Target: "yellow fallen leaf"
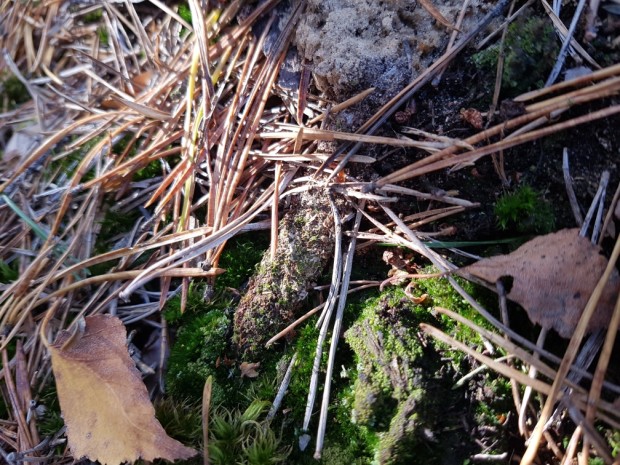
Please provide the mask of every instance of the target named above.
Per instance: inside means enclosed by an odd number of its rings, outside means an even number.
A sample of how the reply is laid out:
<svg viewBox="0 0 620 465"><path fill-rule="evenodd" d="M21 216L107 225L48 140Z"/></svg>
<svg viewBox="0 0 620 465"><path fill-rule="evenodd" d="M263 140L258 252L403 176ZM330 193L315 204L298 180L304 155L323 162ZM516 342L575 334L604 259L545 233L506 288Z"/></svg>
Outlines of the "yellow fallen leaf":
<svg viewBox="0 0 620 465"><path fill-rule="evenodd" d="M67 428L68 443L76 460L83 457L109 465L135 461L140 458L151 461L159 457L167 460L186 459L195 455L196 451L169 437L155 417L155 412L139 373L128 353L126 343L126 330L119 319L110 315L97 315L84 318L85 325L73 334L67 331L61 332L56 341L50 348L52 365L62 414Z"/></svg>

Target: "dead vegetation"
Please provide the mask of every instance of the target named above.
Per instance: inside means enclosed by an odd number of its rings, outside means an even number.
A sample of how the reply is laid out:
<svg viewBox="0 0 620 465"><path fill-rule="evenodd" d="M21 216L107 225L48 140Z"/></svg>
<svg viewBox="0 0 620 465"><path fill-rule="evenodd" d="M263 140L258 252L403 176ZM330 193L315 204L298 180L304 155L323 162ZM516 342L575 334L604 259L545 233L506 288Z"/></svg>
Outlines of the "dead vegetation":
<svg viewBox="0 0 620 465"><path fill-rule="evenodd" d="M191 279L213 280L222 272L218 262L229 238L252 231L272 230L271 251L263 266L272 270L275 258L286 254L289 267L322 254L311 273L292 273L296 282L285 292L265 298L278 310L267 317L287 319L251 329L237 327L244 348L255 334L272 343L303 320L293 322L292 293L302 294L328 256L333 257L332 278L325 304L318 307L320 333L303 430L313 430L315 457L320 458L328 417L331 380L356 251L380 243L394 244L419 254L448 276L457 267L428 245L450 231L423 232L420 227L479 206L456 193L416 190L402 184L430 173L467 168L485 157L492 157L500 179L509 149L619 114L620 65L597 66L572 36L577 25L565 27L546 3L542 2L562 38L564 55L570 45L594 70L589 74L523 94L514 100L519 110L500 122L494 112L469 114L477 130L470 137L458 138L408 129L397 137L376 134L390 117L407 106L414 94L437 77L496 18L507 14L508 0L501 0L472 30L462 31L440 57L368 119L354 134L323 127L321 121L366 97L366 92L346 102L331 102L313 93L309 73L302 72L296 89L281 88L277 80L297 22L304 13L304 2L294 3L287 21L276 29L276 0L251 5L238 0L215 6L189 0L189 16L165 2L14 2L0 5L0 67L4 89L0 129L3 162L0 168L0 260L3 278L0 297L1 394L7 412L0 422L0 454L7 463L63 463L79 457L100 458L94 448L77 438L98 434L87 425L71 427L82 413L69 409L60 391L69 448L58 454L65 432L41 439L34 410L41 394L62 371L72 376L78 370L69 359L60 368L54 354L59 346L76 350L98 334L84 333L97 314L113 315L126 325L140 322L156 328L161 356L153 368L161 378L166 363L167 325L160 312L168 299L179 293L184 307ZM581 446L581 461L594 454L606 463L618 463L598 427L620 430L619 387L604 380L620 320L617 289L604 292L611 319L603 325L602 350L588 384L580 384L568 375L609 276L615 276L620 240L607 262L589 273L593 281L578 302L586 307L573 330L559 331L572 338L565 354L553 355L517 334L472 299L451 276L450 283L498 329L488 332L445 308L436 310L480 332L485 338L540 374L530 376L505 359L495 361L425 324L421 328L546 399L539 405L515 396L516 409L536 425L520 431L529 444L521 464L535 463L539 448L551 449L557 462L570 463ZM370 145L417 149L422 156L398 170L372 180L352 177L347 170L354 164L371 164L375 159L359 152ZM577 427L566 449L544 429L556 408L566 412ZM122 459L189 456L188 450L152 453L124 451L102 462L115 463ZM295 216L289 199L311 196L322 212ZM399 216L397 206L412 199L427 206L424 212ZM584 269L569 265L549 273L564 273L576 283ZM421 5L440 23L454 24L425 0ZM108 427L97 440L116 441L118 432ZM513 3L509 19L493 34L496 38L520 10ZM291 226L313 234L290 241ZM316 234L316 243L303 250L281 251L311 240ZM10 79L27 97L7 93ZM255 278L258 284L273 285L274 274ZM311 416L322 385L319 420ZM277 229L285 208L290 228ZM609 213L600 234L608 234L613 216ZM255 322L250 309L237 319ZM325 140L337 144L333 152L324 151ZM527 278L539 282L538 275L521 270ZM594 245L582 254L599 256ZM110 386L127 380L110 378ZM597 11L590 11L590 30ZM612 213L619 194L607 208ZM497 278L513 272L503 268Z"/></svg>

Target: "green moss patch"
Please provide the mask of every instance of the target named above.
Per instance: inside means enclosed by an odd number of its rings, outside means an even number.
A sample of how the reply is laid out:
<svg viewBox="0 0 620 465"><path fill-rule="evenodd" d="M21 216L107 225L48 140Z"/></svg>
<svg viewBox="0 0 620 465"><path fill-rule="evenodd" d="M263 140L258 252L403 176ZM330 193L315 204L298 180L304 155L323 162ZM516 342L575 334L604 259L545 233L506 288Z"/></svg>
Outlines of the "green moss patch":
<svg viewBox="0 0 620 465"><path fill-rule="evenodd" d="M552 232L555 224L555 220L553 210L550 205L541 198L540 194L529 186L523 185L512 192L506 193L499 198L494 209L499 227L504 230L515 230L519 233L524 234L532 233L541 234L546 234Z"/></svg>
<svg viewBox="0 0 620 465"><path fill-rule="evenodd" d="M502 83L502 89L514 95L542 87L553 66L559 47L558 41L551 22L544 16L534 16L523 14L509 26L505 41L505 53ZM471 57L475 65L483 71L489 73L494 72L499 56L499 44L495 44Z"/></svg>

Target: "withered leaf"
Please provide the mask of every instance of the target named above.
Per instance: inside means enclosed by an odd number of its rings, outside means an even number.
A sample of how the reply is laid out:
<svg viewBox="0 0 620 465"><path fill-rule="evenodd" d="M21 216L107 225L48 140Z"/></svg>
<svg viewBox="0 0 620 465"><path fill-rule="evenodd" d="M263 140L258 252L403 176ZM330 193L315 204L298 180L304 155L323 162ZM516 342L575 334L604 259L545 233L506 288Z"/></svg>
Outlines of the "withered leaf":
<svg viewBox="0 0 620 465"><path fill-rule="evenodd" d="M589 240L578 235L579 229L566 229L558 232L538 237L526 243L510 254L481 260L474 264L461 269L459 273L466 277L468 273L489 283L495 283L501 278L512 277L513 281L507 297L521 305L526 311L532 321L548 329L553 328L562 336L567 338L571 336L592 293L607 265L608 261L601 253L600 248L592 244ZM620 275L614 270L603 292L596 311L589 323L588 331L606 328L609 323L620 287Z"/></svg>
<svg viewBox="0 0 620 465"><path fill-rule="evenodd" d="M247 362L242 362L240 365L241 377L256 378L259 374L256 369L260 366L260 362L253 363Z"/></svg>
<svg viewBox="0 0 620 465"><path fill-rule="evenodd" d="M103 464L119 464L126 461L132 462L140 458L151 461L159 457L167 460L186 459L195 455L196 451L169 437L155 417L155 412L139 373L128 353L126 343L126 330L118 318L108 315L98 315L85 318L85 326L80 334L72 334L67 331L61 332L56 341L50 348L52 364L61 409L67 429L68 442L75 458L87 457L91 460L97 460Z"/></svg>

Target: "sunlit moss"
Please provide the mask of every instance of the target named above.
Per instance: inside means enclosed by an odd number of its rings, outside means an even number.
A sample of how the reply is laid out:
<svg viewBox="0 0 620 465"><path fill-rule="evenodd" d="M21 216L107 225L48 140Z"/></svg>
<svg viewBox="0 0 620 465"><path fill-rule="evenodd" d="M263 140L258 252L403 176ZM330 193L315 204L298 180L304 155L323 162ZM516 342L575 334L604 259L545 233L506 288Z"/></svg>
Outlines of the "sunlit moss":
<svg viewBox="0 0 620 465"><path fill-rule="evenodd" d="M219 381L225 382L228 376L228 368L225 363L224 358L226 354L227 336L230 330L231 318L224 310L204 308L199 314L188 313L188 318L182 321L182 325L177 334L177 340L171 350L169 361L169 366L166 378L168 390L172 396L179 398L199 399L206 379L210 376L214 377L212 396L213 405L217 405L226 401L228 389L220 385Z"/></svg>
<svg viewBox="0 0 620 465"><path fill-rule="evenodd" d="M102 19L103 14L101 8L97 8L99 9L95 9L88 13L83 16L83 19L85 23L90 24L95 23Z"/></svg>
<svg viewBox="0 0 620 465"><path fill-rule="evenodd" d="M235 305L233 293L227 289L241 287L253 271L268 243L264 235L258 234L251 240L247 237L241 236L229 242L228 247L222 255L219 265L227 271L218 277L214 289L205 283L191 283L188 294L185 313L181 313L179 296L172 299L167 303L164 314L170 325L177 330L171 350L167 376L168 390L175 397L199 399L202 394L202 388L208 376L213 375L213 404L217 405L233 399L241 399L251 382L240 378L234 353L230 352L229 342L232 331L232 317ZM261 360L264 366L269 364Z"/></svg>
<svg viewBox="0 0 620 465"><path fill-rule="evenodd" d="M513 229L522 234L532 233L543 234L547 234L553 231L555 222L554 213L552 207L542 199L541 195L529 186L523 185L512 192L508 192L501 196L495 205L494 209L499 227L504 230Z"/></svg>
<svg viewBox="0 0 620 465"><path fill-rule="evenodd" d="M97 28L97 33L100 43L101 46L106 47L109 45L109 35L108 31L105 27L101 26Z"/></svg>

